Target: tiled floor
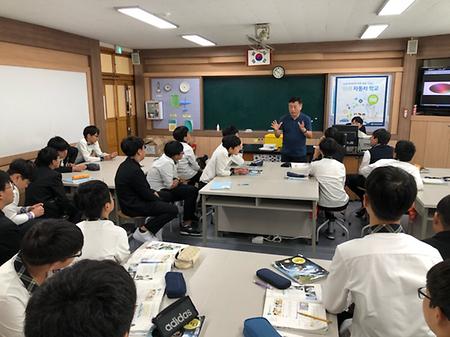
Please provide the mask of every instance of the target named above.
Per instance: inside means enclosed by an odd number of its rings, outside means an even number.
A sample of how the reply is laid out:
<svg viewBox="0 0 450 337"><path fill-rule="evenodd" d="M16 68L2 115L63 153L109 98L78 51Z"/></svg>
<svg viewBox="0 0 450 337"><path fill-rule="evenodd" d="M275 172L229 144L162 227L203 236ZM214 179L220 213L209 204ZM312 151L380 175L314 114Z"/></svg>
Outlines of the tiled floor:
<svg viewBox="0 0 450 337"><path fill-rule="evenodd" d="M251 240L256 235L252 235L232 233L226 233L221 237L213 238L212 231L213 229L211 225L208 231L208 239L207 246L215 248L228 249L254 252L284 255L294 255L300 253L308 257L323 259L332 259L336 246L347 239L342 235L343 231L337 227L336 230L335 240L329 240L322 234L315 254L313 254L311 245L307 244L306 240L299 239L293 240L284 239L278 243L265 241L261 244L252 243ZM360 237L362 225L361 220L355 216L355 212L360 206L360 202L351 202L346 211L346 225L349 230L351 239ZM163 232L163 239L167 241L183 243L200 246L203 246L202 238L188 237L179 235L176 220L172 226L173 230L171 232L168 224L166 225ZM133 241L131 244L133 248L138 245Z"/></svg>

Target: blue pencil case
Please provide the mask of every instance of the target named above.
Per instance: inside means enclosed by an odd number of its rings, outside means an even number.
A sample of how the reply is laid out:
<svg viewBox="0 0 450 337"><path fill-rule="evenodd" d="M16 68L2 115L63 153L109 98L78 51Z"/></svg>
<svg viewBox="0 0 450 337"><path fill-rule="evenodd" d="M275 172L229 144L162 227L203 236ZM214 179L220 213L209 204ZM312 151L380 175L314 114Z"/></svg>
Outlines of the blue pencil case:
<svg viewBox="0 0 450 337"><path fill-rule="evenodd" d="M257 270L256 274L259 278L265 282L266 282L278 289L286 289L290 287L292 282L288 279L276 273L271 270L266 268L262 268L262 269Z"/></svg>
<svg viewBox="0 0 450 337"><path fill-rule="evenodd" d="M263 317L255 317L244 320L243 336L247 337L282 337L275 329L267 319Z"/></svg>
<svg viewBox="0 0 450 337"><path fill-rule="evenodd" d="M166 293L168 298L178 298L183 297L186 293L186 284L182 273L178 272L167 272L165 276L166 284Z"/></svg>

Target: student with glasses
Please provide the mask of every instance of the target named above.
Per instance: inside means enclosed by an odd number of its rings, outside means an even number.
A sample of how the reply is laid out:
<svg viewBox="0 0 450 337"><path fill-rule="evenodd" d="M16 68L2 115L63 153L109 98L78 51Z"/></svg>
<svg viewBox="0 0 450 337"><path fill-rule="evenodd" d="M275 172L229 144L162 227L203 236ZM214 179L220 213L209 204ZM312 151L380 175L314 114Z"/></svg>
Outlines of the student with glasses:
<svg viewBox="0 0 450 337"><path fill-rule="evenodd" d="M78 150L78 155L76 159L76 163L89 162L96 162L106 160L110 160L114 158L118 155L116 151L110 154L102 152L98 141L100 130L94 125L90 125L83 130L83 134L84 138L81 139L77 146Z"/></svg>
<svg viewBox="0 0 450 337"><path fill-rule="evenodd" d="M23 328L26 306L30 297L34 292L47 278L53 272L71 264L75 257L80 256L83 243L83 234L78 227L64 220L56 219L48 219L36 223L25 235L20 245L20 251L0 267L0 336L7 337L23 336Z"/></svg>
<svg viewBox="0 0 450 337"><path fill-rule="evenodd" d="M438 337L446 337L450 336L450 259L448 259L435 265L428 271L427 276L426 287L422 287L418 289L418 297L423 300L422 310L425 320L430 328L435 334Z"/></svg>

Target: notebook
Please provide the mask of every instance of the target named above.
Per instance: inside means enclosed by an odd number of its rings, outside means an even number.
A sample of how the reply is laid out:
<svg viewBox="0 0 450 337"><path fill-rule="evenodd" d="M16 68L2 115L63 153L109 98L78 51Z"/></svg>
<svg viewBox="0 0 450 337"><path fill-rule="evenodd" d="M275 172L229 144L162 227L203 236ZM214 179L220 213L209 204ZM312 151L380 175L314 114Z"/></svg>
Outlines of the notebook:
<svg viewBox="0 0 450 337"><path fill-rule="evenodd" d="M231 185L232 185L231 181L213 181L211 185L211 190L220 190L231 189Z"/></svg>
<svg viewBox="0 0 450 337"><path fill-rule="evenodd" d="M313 282L323 278L327 276L328 272L324 268L305 257L299 254L295 256L281 260L275 261L273 264L274 267L286 276L298 283L303 284Z"/></svg>

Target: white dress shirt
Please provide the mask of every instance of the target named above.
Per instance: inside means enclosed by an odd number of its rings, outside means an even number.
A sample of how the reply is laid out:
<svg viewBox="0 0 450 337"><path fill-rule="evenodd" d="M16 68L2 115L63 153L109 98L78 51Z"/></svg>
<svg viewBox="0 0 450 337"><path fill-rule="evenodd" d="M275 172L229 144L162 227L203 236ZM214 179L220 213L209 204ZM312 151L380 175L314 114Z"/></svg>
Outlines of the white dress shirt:
<svg viewBox="0 0 450 337"><path fill-rule="evenodd" d="M163 189L169 189L172 185L174 178L177 178L177 166L174 160L164 154L153 161L151 169L147 172L147 180L151 188L156 191L159 191Z"/></svg>
<svg viewBox="0 0 450 337"><path fill-rule="evenodd" d="M22 207L18 206L20 197L20 193L18 188L13 184L13 193L14 197L13 202L4 207L3 211L6 216L17 225L20 225L35 217L35 214L31 211L29 211L29 207Z"/></svg>
<svg viewBox="0 0 450 337"><path fill-rule="evenodd" d="M231 157L229 154L227 149L221 145L213 152L211 157L208 161L206 166L200 178L200 182L207 183L214 179L217 176L231 176L231 171L230 169L232 161Z"/></svg>
<svg viewBox="0 0 450 337"><path fill-rule="evenodd" d="M231 162L232 160L232 164L239 166L241 166L245 164L245 160L243 158L242 154L240 153L236 154L234 154L230 156ZM223 147L222 144L218 144L220 145L216 148L216 150L220 148L221 147Z"/></svg>
<svg viewBox="0 0 450 337"><path fill-rule="evenodd" d="M425 322L422 313L422 300L418 298L417 289L426 285L426 274L431 267L443 259L435 248L409 235L402 233L374 233L361 238L348 241L337 246L324 287L324 295L323 302L327 310L332 313L339 313L346 309L351 303L355 303L355 308L351 330L352 337L417 337L434 336Z"/></svg>
<svg viewBox="0 0 450 337"><path fill-rule="evenodd" d="M194 177L200 169L200 168L196 160L196 157L192 148L188 143L182 142L184 155L177 163L177 169L178 177L184 180L188 180Z"/></svg>
<svg viewBox="0 0 450 337"><path fill-rule="evenodd" d="M328 158L323 158L320 160L311 162L310 167L310 175L315 176L319 183L319 206L331 208L335 208L343 206L347 204L349 197L345 190L345 186L346 172L344 164L334 159Z"/></svg>
<svg viewBox="0 0 450 337"><path fill-rule="evenodd" d="M83 221L78 223L77 225L82 231L84 238L84 242L82 250L82 254L78 259L111 260L121 263L127 259L130 253L127 233L122 227L116 226L111 220L98 220L94 221Z"/></svg>
<svg viewBox="0 0 450 337"><path fill-rule="evenodd" d="M25 311L30 295L24 286L17 273L14 267L14 261L17 256L14 256L0 267L0 331L0 336L5 337L24 337L23 327L24 328Z"/></svg>
<svg viewBox="0 0 450 337"><path fill-rule="evenodd" d="M363 176L367 178L368 176L375 168L389 166L397 167L405 171L413 176L416 182L418 190L423 190L423 183L422 179L420 175L420 171L418 167L408 162L404 162L394 159L380 159L374 163L364 167L359 171Z"/></svg>
<svg viewBox="0 0 450 337"><path fill-rule="evenodd" d="M87 162L96 162L101 161L101 158L109 154L103 153L99 145L98 141L92 144L88 144L85 138L82 138L78 144L77 143L78 153L76 163Z"/></svg>

